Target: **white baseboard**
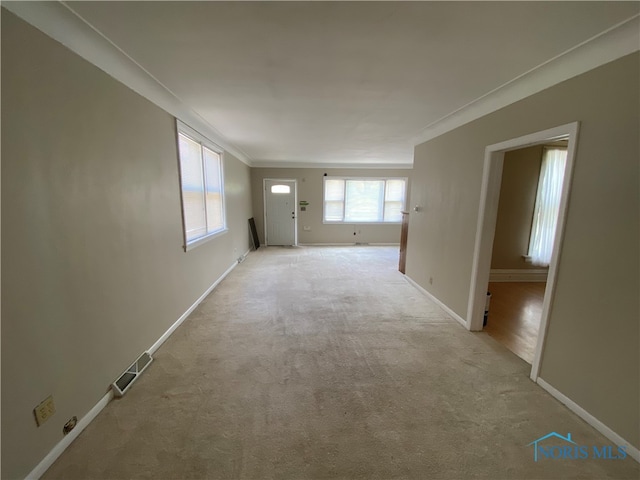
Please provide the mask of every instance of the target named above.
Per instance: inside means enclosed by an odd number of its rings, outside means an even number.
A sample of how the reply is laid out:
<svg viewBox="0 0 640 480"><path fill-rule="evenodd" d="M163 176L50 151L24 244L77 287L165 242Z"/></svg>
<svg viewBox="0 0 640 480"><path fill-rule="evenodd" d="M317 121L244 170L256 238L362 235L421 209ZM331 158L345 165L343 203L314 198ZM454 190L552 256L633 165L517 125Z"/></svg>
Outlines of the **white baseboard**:
<svg viewBox="0 0 640 480"><path fill-rule="evenodd" d="M405 275L404 278L417 289L435 303L453 318L459 322L463 326L468 330L467 322L459 315L429 292L422 287L409 276Z"/></svg>
<svg viewBox="0 0 640 480"><path fill-rule="evenodd" d="M491 269L489 281L492 282L547 282L548 271L547 269Z"/></svg>
<svg viewBox="0 0 640 480"><path fill-rule="evenodd" d="M239 264L243 262L251 251L255 251L256 250L248 249L247 251L238 258L237 263Z"/></svg>
<svg viewBox="0 0 640 480"><path fill-rule="evenodd" d="M26 477L27 480L38 480L89 424L106 406L114 397L112 389L78 422L74 429L59 442L54 447L46 456ZM171 325L167 331L153 344L148 351L152 355L184 321L189 315L206 297L238 264L237 260L213 283L175 323ZM250 249L242 256L245 257L250 253Z"/></svg>
<svg viewBox="0 0 640 480"><path fill-rule="evenodd" d="M173 325L171 325L167 331L149 348L148 352L152 354L157 350L197 307L219 284L238 264L237 260L189 307ZM248 254L248 252L244 255Z"/></svg>
<svg viewBox="0 0 640 480"><path fill-rule="evenodd" d="M627 454L639 463L640 461L640 450L632 445L627 441L599 420L585 410L572 400L538 376L537 383L544 389L573 412L618 446L625 446Z"/></svg>
<svg viewBox="0 0 640 480"><path fill-rule="evenodd" d="M67 448L82 432L99 413L103 410L113 397L113 391L109 390L100 400L77 424L74 429L70 432L59 442L55 446L45 457L26 477L27 480L38 480Z"/></svg>
<svg viewBox="0 0 640 480"><path fill-rule="evenodd" d="M357 246L355 245L361 246L399 246L399 243L389 243L383 242L375 243L363 243L359 245L359 242L353 242L349 243L299 243L299 246Z"/></svg>
<svg viewBox="0 0 640 480"><path fill-rule="evenodd" d="M299 243L299 246L355 246L354 242L350 243Z"/></svg>

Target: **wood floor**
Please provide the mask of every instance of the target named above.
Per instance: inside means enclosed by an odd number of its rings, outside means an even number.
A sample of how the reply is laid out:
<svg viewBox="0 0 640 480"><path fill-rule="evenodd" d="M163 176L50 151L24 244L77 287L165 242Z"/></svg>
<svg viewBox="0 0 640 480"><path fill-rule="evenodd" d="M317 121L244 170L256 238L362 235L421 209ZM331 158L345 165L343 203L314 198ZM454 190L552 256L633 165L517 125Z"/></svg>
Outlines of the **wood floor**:
<svg viewBox="0 0 640 480"><path fill-rule="evenodd" d="M489 291L492 295L487 326L484 329L487 333L528 363L532 363L534 356L541 316L544 295L546 283L540 282L533 283L523 282L498 282L489 284Z"/></svg>

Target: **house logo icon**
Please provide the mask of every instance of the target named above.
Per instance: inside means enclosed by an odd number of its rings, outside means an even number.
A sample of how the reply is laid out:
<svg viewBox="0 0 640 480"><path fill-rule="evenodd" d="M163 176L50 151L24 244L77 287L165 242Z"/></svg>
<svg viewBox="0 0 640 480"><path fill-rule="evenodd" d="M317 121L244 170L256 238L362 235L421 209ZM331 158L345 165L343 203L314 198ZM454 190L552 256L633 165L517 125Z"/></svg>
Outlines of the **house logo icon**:
<svg viewBox="0 0 640 480"><path fill-rule="evenodd" d="M554 437L573 445L578 445L571 438L571 433L567 433L567 436L565 437L555 432L552 432L539 438L528 444L527 446L534 446L534 461L537 462L538 460L538 450L539 452L538 444L550 438Z"/></svg>
<svg viewBox="0 0 640 480"><path fill-rule="evenodd" d="M622 459L626 458L628 454L625 445L580 445L573 440L570 432L565 436L555 432L551 432L535 440L526 446L534 446L534 461L537 463L539 459L562 460L572 460L599 459L607 460ZM556 440L543 444L542 443L550 439Z"/></svg>

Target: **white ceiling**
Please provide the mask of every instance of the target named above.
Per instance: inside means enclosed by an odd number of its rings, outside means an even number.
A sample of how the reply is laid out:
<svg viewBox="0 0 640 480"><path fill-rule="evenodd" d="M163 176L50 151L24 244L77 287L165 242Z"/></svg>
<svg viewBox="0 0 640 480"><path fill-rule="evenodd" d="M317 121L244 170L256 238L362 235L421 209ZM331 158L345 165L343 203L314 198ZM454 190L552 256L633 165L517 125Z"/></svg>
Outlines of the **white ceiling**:
<svg viewBox="0 0 640 480"><path fill-rule="evenodd" d="M638 2L84 2L69 2L65 5L109 40L216 131L217 135L254 165L346 164L375 165L410 165L413 160L413 147L425 132L455 112L536 67L638 14Z"/></svg>

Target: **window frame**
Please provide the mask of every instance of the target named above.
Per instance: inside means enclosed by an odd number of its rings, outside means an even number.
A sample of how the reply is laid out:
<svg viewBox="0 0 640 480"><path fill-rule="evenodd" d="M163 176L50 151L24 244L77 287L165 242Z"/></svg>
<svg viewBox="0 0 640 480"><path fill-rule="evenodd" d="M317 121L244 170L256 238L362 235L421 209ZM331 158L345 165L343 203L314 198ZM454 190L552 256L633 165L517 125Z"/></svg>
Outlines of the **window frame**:
<svg viewBox="0 0 640 480"><path fill-rule="evenodd" d="M228 233L225 191L224 160L224 149L176 118L176 141L181 213L182 220L183 250L187 252L220 236ZM203 189L202 193L205 197L204 203L205 207L205 225L208 231L206 207L207 178L206 167L204 157L204 148L208 149L219 156L220 189L222 209L222 228L188 240L185 210L184 192L182 178L182 165L180 155L180 134L200 145L200 155Z"/></svg>
<svg viewBox="0 0 640 480"><path fill-rule="evenodd" d="M331 176L323 175L322 194L322 223L329 225L400 225L403 220L393 221L345 221L346 211L346 201L347 181L384 181L382 192L382 212L384 218L384 211L385 197L387 189L387 181L392 180L400 180L404 181L404 197L400 211L406 211L408 187L408 177L393 176L383 177L343 176ZM334 221L326 220L326 204L325 195L326 191L325 186L327 180L344 180L344 186L343 213L342 220Z"/></svg>

